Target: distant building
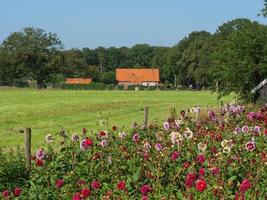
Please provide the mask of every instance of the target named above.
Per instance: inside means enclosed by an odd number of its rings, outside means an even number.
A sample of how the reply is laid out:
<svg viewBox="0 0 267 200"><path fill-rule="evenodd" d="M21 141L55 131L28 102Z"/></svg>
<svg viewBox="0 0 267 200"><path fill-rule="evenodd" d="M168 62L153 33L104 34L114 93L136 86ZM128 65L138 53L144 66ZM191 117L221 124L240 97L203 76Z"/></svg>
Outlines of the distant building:
<svg viewBox="0 0 267 200"><path fill-rule="evenodd" d="M118 85L122 85L125 87L127 87L131 85L150 86L158 86L158 85L160 81L159 73L159 69L118 69L120 68L116 69L116 79L118 83Z"/></svg>
<svg viewBox="0 0 267 200"><path fill-rule="evenodd" d="M65 82L67 84L82 84L87 85L91 83L92 81L92 79L88 78L67 78Z"/></svg>
<svg viewBox="0 0 267 200"><path fill-rule="evenodd" d="M254 93L254 98L256 102L258 100L263 103L267 103L267 79L265 79L257 85L251 92L253 95Z"/></svg>

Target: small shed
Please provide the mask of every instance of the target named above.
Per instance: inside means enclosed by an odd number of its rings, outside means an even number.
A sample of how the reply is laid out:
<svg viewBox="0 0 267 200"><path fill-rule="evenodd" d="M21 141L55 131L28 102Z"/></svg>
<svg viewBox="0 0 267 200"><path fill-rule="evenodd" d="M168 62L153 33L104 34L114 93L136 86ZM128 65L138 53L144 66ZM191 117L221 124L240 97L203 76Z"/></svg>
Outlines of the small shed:
<svg viewBox="0 0 267 200"><path fill-rule="evenodd" d="M80 84L87 85L91 83L92 81L92 79L88 78L67 78L65 82L67 84Z"/></svg>
<svg viewBox="0 0 267 200"><path fill-rule="evenodd" d="M252 91L251 89L251 93L254 94L254 99L255 101L259 101L263 103L267 103L267 79L265 79L257 85Z"/></svg>

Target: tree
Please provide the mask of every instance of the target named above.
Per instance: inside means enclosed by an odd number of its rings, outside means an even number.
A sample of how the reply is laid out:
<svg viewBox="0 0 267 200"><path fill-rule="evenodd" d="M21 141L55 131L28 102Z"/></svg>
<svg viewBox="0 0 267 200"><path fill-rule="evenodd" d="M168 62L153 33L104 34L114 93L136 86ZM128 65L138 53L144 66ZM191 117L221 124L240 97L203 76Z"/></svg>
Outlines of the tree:
<svg viewBox="0 0 267 200"><path fill-rule="evenodd" d="M251 101L250 91L262 80L267 77L267 27L256 22L251 22L251 21L239 29L237 29L229 34L227 40L221 44L219 51L215 52L214 62L215 64L213 71L216 80L219 84L219 92L221 96L234 92L241 98L247 101Z"/></svg>
<svg viewBox="0 0 267 200"><path fill-rule="evenodd" d="M264 0L264 6L262 10L261 11L262 16L267 17L267 0Z"/></svg>
<svg viewBox="0 0 267 200"><path fill-rule="evenodd" d="M60 50L64 47L56 34L51 33L47 33L41 29L31 27L27 27L20 32L14 32L3 42L2 46L3 50L7 55L7 64L15 68L14 71L21 71L22 73L19 78L28 77L30 76L37 81L38 88L42 88L46 86L49 82L53 73L57 73L60 71L60 67L62 63L62 59Z"/></svg>

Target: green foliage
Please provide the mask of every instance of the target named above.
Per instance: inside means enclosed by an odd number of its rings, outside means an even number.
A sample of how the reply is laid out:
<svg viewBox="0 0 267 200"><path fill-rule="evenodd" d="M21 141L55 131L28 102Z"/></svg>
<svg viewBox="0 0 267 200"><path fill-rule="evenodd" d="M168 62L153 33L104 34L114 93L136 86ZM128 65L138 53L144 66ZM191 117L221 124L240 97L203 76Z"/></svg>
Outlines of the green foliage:
<svg viewBox="0 0 267 200"><path fill-rule="evenodd" d="M24 157L23 150L19 148L15 149L10 149L3 151L1 148L0 151L0 191L8 190L12 190L16 187L21 187L25 185L25 181L27 180L27 175L25 167L25 161Z"/></svg>

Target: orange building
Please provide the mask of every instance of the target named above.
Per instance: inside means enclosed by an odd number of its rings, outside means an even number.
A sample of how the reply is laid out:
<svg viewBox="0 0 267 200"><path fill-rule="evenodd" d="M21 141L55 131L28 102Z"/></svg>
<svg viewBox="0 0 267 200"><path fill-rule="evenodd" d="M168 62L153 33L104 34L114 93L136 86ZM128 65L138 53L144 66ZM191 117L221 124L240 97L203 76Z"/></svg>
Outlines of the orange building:
<svg viewBox="0 0 267 200"><path fill-rule="evenodd" d="M123 85L126 87L130 85L134 85L153 86L158 86L159 82L160 82L159 73L159 69L118 69L120 68L116 69L116 80L118 81L118 85Z"/></svg>
<svg viewBox="0 0 267 200"><path fill-rule="evenodd" d="M82 84L86 85L91 83L92 81L92 79L88 78L67 78L65 82L67 84Z"/></svg>

